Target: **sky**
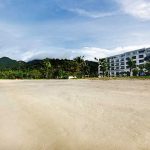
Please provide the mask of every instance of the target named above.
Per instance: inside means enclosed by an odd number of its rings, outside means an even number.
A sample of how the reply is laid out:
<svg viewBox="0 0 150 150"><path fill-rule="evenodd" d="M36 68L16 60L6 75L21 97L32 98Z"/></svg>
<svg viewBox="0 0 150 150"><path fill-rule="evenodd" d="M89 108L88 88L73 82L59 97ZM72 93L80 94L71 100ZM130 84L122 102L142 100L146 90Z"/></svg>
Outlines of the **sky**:
<svg viewBox="0 0 150 150"><path fill-rule="evenodd" d="M85 56L86 59L93 60L94 57L101 58L125 52L146 47L150 47L150 0L0 0L0 57L6 56L14 59L28 61L34 59L42 59L47 57L52 58L67 58L71 59L77 56Z"/></svg>

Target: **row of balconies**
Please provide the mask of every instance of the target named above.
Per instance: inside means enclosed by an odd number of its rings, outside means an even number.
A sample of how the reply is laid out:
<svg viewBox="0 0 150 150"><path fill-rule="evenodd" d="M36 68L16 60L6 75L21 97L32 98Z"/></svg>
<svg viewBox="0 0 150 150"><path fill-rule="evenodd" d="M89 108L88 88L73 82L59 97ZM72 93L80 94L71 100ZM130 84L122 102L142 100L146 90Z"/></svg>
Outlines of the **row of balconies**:
<svg viewBox="0 0 150 150"><path fill-rule="evenodd" d="M131 52L127 52L127 53L116 56L109 58L112 59L118 59L126 57L131 57L132 55L139 55L137 54L141 55L145 53L145 49L141 49L143 50ZM133 57L134 57L135 56L133 56Z"/></svg>
<svg viewBox="0 0 150 150"><path fill-rule="evenodd" d="M122 62L126 60L127 61L131 58L129 57L125 57L127 58L117 59L110 59L110 61L108 62L113 63L114 61L117 62ZM133 60L138 59L143 59L144 57L144 55L138 55L138 57L136 56L132 56L132 58Z"/></svg>
<svg viewBox="0 0 150 150"><path fill-rule="evenodd" d="M124 63L126 62L122 62L121 63L117 63L113 64L115 63L112 64L111 62L110 66L122 66L126 64L128 64L128 62ZM144 63L144 59L140 60L137 62L138 61L133 61L137 64Z"/></svg>
<svg viewBox="0 0 150 150"><path fill-rule="evenodd" d="M122 63L110 64L110 66L113 70L114 66L116 69L121 68L121 69L125 69L125 65L127 69L128 67L128 62L125 63ZM139 59L138 64L135 60L136 65L143 64L144 63L144 59L140 60Z"/></svg>
<svg viewBox="0 0 150 150"><path fill-rule="evenodd" d="M119 67L113 67L109 69L112 71L117 70L115 71L120 70L129 69L129 66L124 67L126 66L123 66Z"/></svg>

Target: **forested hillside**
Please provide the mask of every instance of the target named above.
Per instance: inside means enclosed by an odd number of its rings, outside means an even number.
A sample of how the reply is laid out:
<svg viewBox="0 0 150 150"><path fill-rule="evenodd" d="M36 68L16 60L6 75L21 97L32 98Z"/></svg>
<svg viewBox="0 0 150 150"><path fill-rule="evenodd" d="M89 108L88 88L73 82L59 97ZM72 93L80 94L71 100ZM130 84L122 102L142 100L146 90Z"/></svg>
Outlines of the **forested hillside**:
<svg viewBox="0 0 150 150"><path fill-rule="evenodd" d="M68 76L76 76L79 78L87 77L88 76L93 77L97 76L97 69L98 65L96 62L90 61L85 61L83 57L77 57L72 60L66 59L51 59L47 58L42 60L33 60L28 62L20 61L13 60L7 57L2 57L4 58L0 58L0 78L3 79L45 79L43 78L51 79L49 78L56 79L61 79L68 78Z"/></svg>

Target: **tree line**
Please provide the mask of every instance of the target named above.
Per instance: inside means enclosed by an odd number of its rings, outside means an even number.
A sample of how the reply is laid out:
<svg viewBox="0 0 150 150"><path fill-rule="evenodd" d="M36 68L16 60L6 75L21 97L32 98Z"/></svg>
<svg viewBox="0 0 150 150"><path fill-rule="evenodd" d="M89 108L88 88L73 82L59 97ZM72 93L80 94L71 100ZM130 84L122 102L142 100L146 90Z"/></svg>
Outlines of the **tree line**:
<svg viewBox="0 0 150 150"><path fill-rule="evenodd" d="M84 60L84 56L80 56L73 59L74 60L64 59L52 59L48 58L41 60L34 60L27 62L19 61L15 61L8 58L3 58L2 64L0 60L0 79L66 79L70 76L75 76L78 78L93 77L97 77L97 71L98 65L96 62Z"/></svg>

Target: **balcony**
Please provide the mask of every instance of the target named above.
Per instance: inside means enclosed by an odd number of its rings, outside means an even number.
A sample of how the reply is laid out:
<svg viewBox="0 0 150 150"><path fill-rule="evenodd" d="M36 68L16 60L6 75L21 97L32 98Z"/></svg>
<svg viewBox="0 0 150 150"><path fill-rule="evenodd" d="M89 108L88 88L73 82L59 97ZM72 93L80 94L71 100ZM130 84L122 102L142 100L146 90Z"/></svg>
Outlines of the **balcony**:
<svg viewBox="0 0 150 150"><path fill-rule="evenodd" d="M119 63L116 63L116 66L119 66Z"/></svg>
<svg viewBox="0 0 150 150"><path fill-rule="evenodd" d="M140 60L139 59L139 64L144 63L144 59Z"/></svg>
<svg viewBox="0 0 150 150"><path fill-rule="evenodd" d="M112 67L111 70L114 70L114 67Z"/></svg>
<svg viewBox="0 0 150 150"><path fill-rule="evenodd" d="M139 53L140 54L145 52L145 48L144 50L140 50Z"/></svg>
<svg viewBox="0 0 150 150"><path fill-rule="evenodd" d="M133 56L132 59L136 59L136 56Z"/></svg>
<svg viewBox="0 0 150 150"><path fill-rule="evenodd" d="M130 56L131 53L129 52L125 54L127 55L125 56Z"/></svg>
<svg viewBox="0 0 150 150"><path fill-rule="evenodd" d="M139 58L144 58L144 55L139 55Z"/></svg>

